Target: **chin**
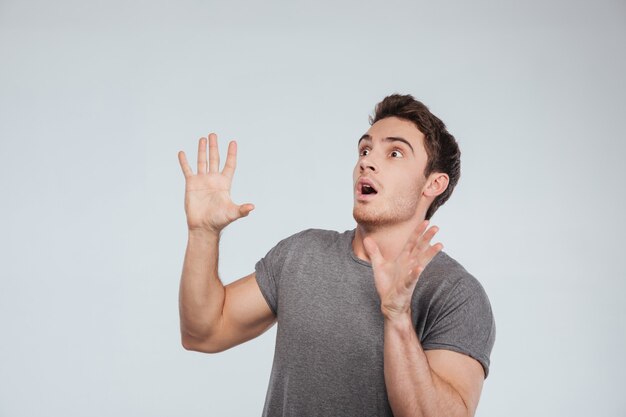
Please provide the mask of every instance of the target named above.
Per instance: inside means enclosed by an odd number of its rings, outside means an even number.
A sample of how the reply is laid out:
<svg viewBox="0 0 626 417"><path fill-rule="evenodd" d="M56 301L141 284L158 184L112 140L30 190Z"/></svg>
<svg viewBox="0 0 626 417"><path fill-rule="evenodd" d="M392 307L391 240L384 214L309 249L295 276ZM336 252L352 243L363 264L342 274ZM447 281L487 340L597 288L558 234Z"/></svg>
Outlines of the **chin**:
<svg viewBox="0 0 626 417"><path fill-rule="evenodd" d="M367 228L375 228L387 225L394 223L398 219L393 218L389 218L379 213L374 212L371 210L364 209L363 207L354 207L353 210L353 217L359 226Z"/></svg>
<svg viewBox="0 0 626 417"><path fill-rule="evenodd" d="M408 221L415 217L417 208L415 204L398 205L397 207L376 210L374 207L362 205L355 205L353 208L353 217L359 226L369 229L395 225Z"/></svg>

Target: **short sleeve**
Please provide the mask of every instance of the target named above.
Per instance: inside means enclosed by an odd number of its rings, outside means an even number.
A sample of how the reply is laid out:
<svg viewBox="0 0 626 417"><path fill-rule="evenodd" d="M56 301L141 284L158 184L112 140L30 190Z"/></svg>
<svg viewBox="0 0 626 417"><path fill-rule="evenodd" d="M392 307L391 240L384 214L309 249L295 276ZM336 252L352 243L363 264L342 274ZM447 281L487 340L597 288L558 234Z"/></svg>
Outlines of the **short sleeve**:
<svg viewBox="0 0 626 417"><path fill-rule="evenodd" d="M255 264L255 271L256 279L262 294L274 314L277 315L279 307L278 290L278 286L281 274L286 262L291 258L295 247L300 237L305 231L303 231L282 240L275 246L261 259Z"/></svg>
<svg viewBox="0 0 626 417"><path fill-rule="evenodd" d="M422 346L424 350L437 349L445 349L468 355L480 362L484 370L485 378L489 375L490 356L495 340L495 321L488 297L480 283L472 275L466 275L454 286L443 302L432 324L423 337Z"/></svg>

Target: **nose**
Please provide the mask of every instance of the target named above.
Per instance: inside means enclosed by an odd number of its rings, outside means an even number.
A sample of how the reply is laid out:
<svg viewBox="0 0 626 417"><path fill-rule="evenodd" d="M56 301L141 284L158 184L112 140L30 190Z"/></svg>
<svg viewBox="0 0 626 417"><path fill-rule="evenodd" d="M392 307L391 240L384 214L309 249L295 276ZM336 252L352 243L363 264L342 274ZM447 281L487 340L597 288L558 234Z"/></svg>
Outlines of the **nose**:
<svg viewBox="0 0 626 417"><path fill-rule="evenodd" d="M371 170L373 172L377 172L378 169L376 165L370 156L364 156L360 159L359 163L360 171L362 172L367 170Z"/></svg>

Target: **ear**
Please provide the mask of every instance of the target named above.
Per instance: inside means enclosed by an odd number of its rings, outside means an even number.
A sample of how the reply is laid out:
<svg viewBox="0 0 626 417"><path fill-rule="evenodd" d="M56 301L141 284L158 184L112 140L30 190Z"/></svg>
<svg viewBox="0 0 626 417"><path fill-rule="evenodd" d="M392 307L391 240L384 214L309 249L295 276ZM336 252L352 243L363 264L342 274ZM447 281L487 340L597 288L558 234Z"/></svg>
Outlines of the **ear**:
<svg viewBox="0 0 626 417"><path fill-rule="evenodd" d="M423 193L425 196L434 198L443 193L447 189L449 182L449 178L447 174L443 173L435 172L430 175L427 181L423 190Z"/></svg>

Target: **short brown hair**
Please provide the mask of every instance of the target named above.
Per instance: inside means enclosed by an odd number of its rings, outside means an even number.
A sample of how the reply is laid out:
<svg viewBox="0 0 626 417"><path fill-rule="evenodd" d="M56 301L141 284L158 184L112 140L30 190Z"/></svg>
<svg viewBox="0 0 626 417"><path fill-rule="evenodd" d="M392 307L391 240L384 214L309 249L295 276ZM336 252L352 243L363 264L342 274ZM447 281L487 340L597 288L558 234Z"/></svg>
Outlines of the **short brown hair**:
<svg viewBox="0 0 626 417"><path fill-rule="evenodd" d="M446 173L449 177L449 184L445 191L434 199L427 211L425 219L430 219L437 209L447 201L450 196L460 177L460 150L454 136L448 132L444 123L429 111L425 105L410 95L393 94L384 98L375 108L374 115L369 117L370 125L382 119L389 117L396 117L413 122L416 126L425 136L424 146L427 154L427 163L423 175L427 177L434 172Z"/></svg>

